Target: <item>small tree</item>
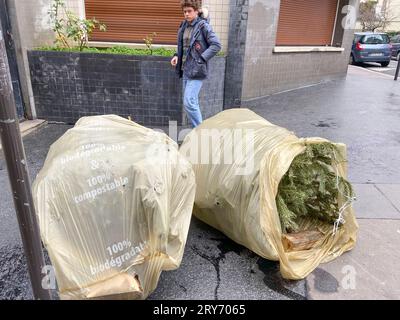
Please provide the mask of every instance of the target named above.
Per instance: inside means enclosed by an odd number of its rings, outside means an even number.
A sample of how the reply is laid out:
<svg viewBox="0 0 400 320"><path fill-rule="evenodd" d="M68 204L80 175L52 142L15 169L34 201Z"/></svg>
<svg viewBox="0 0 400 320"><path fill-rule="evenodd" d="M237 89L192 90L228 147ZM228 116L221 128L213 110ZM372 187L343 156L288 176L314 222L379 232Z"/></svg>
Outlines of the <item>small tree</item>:
<svg viewBox="0 0 400 320"><path fill-rule="evenodd" d="M148 35L143 39L147 48L150 52L150 55L154 54L153 53L153 49L152 47L154 38L157 34L156 32L152 32L154 33Z"/></svg>
<svg viewBox="0 0 400 320"><path fill-rule="evenodd" d="M382 4L380 7L378 1L374 0L368 0L360 3L359 10L359 20L362 27L362 31L371 31L373 32L377 29L385 30L388 24L389 24L396 19L391 8L391 0L383 0Z"/></svg>
<svg viewBox="0 0 400 320"><path fill-rule="evenodd" d="M66 6L63 0L53 0L53 2L50 10L48 11L53 30L56 34L55 45L70 49L70 41L73 41L77 44L80 51L87 46L89 37L97 27L100 31L106 31L106 26L94 18L92 19L82 19L78 17L72 12L66 9Z"/></svg>

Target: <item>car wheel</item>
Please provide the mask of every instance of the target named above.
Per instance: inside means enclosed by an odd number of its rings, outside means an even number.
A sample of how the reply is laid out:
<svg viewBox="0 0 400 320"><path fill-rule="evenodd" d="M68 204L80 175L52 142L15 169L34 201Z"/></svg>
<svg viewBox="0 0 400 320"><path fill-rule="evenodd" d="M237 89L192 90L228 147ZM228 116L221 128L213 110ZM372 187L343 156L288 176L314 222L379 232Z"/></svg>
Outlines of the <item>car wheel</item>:
<svg viewBox="0 0 400 320"><path fill-rule="evenodd" d="M387 62L382 62L380 63L382 67L387 67L390 63L390 61L385 61Z"/></svg>
<svg viewBox="0 0 400 320"><path fill-rule="evenodd" d="M351 54L349 60L349 64L351 65L355 65L354 57L353 54Z"/></svg>

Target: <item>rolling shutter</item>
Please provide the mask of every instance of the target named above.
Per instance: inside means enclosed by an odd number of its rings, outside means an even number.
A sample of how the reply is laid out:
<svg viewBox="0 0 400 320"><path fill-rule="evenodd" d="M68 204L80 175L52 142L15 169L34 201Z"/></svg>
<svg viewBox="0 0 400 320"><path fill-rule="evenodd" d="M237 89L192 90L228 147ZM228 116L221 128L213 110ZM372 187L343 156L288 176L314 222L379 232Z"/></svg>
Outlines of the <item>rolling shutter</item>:
<svg viewBox="0 0 400 320"><path fill-rule="evenodd" d="M154 32L158 33L154 38L153 43L160 44L176 44L178 27L183 19L183 14L181 9L179 0L160 0L156 1L142 0L85 0L86 19L94 18L107 25L107 32L101 32L97 30L92 34L90 40L95 41L124 42L129 42L144 43L143 38Z"/></svg>
<svg viewBox="0 0 400 320"><path fill-rule="evenodd" d="M338 0L281 0L277 34L276 45L280 46L295 45L313 45L320 46L331 45L336 16Z"/></svg>

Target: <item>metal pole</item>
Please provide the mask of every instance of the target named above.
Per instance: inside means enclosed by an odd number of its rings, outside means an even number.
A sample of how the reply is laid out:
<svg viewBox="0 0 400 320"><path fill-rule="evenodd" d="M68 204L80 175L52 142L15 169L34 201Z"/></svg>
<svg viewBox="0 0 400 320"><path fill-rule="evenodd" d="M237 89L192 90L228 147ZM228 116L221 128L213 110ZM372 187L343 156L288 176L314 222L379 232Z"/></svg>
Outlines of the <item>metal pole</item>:
<svg viewBox="0 0 400 320"><path fill-rule="evenodd" d="M11 79L1 23L0 24L0 128L1 140L7 165L8 173L14 200L14 204L18 220L20 232L27 261L33 292L35 299L50 300L50 292L42 288L41 281L42 268L45 264L39 232L39 228L37 223L31 190L30 181L26 164L26 158L19 128L19 122L16 113L16 109Z"/></svg>
<svg viewBox="0 0 400 320"><path fill-rule="evenodd" d="M400 66L400 58L397 63L397 67L396 69L394 81L395 80L396 82L399 74Z"/></svg>

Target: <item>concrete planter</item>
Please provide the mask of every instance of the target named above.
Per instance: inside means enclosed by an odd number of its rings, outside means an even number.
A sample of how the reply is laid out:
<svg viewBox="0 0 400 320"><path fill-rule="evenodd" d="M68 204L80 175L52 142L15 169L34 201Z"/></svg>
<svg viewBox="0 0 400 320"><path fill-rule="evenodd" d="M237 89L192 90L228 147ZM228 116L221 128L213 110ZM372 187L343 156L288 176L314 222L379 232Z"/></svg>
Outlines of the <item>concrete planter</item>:
<svg viewBox="0 0 400 320"><path fill-rule="evenodd" d="M106 114L115 114L125 117L131 116L134 121L147 126L166 126L171 121L177 121L179 125L186 125L182 105L182 85L170 63L170 57L148 56L135 56L93 53L62 52L48 51L29 51L28 56L37 117L47 120L73 124L82 116ZM225 67L226 61L225 57L215 57L210 63L210 76L204 83L200 98L203 117L207 118L223 110Z"/></svg>

